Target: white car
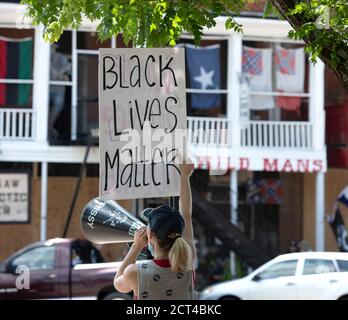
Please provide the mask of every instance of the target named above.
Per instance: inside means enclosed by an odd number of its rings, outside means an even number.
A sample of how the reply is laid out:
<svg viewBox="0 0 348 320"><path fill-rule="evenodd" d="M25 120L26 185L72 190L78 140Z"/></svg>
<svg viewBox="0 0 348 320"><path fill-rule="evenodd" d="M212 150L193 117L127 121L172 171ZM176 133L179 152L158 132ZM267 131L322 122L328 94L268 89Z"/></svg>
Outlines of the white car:
<svg viewBox="0 0 348 320"><path fill-rule="evenodd" d="M297 299L302 300L308 299L315 300L323 299L328 300L334 300L341 299L348 300L348 253L334 252L301 252L281 255L271 260L243 278L213 285L203 290L199 297L202 300L235 300L239 299L246 300L293 300Z"/></svg>

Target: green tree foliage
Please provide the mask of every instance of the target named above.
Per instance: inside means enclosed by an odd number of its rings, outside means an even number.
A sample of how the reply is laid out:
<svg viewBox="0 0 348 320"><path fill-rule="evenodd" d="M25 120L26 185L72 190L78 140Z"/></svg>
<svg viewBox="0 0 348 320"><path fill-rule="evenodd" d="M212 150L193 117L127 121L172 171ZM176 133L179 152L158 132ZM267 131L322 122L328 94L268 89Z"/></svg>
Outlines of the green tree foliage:
<svg viewBox="0 0 348 320"><path fill-rule="evenodd" d="M35 23L42 23L45 28L45 40L52 42L57 41L66 27L78 28L85 17L98 23L97 32L101 41L121 32L126 42L132 40L136 46L144 47L173 46L184 30L193 36L197 44L203 33L203 27L212 27L216 24L214 18L221 15L229 16L225 28L231 28L237 31L241 31L241 26L233 19L234 15L244 8L247 1L231 0L113 0L25 0L21 2L28 5L28 13Z"/></svg>
<svg viewBox="0 0 348 320"><path fill-rule="evenodd" d="M259 0L22 0L23 3L28 5L28 14L36 24L41 23L45 28L45 40L52 42L57 41L67 27L78 28L81 24L83 19L87 18L92 21L96 21L99 39L104 40L114 35L122 33L126 43L131 40L135 46L144 47L174 46L177 40L184 31L193 36L197 45L203 33L204 27L210 28L216 26L215 18L222 15L227 17L225 27L238 32L242 32L242 26L234 19L240 12L246 9L246 4ZM307 44L307 51L311 53L312 60L315 61L318 56L334 71L347 90L348 88L348 0L268 0L265 9L265 14L280 15L287 19L295 30L289 33L290 38L303 39Z"/></svg>
<svg viewBox="0 0 348 320"><path fill-rule="evenodd" d="M294 29L289 34L289 38L302 39L307 43L306 49L311 54L311 58L314 63L319 56L335 73L344 87L348 90L348 0L307 0L303 1L293 0L269 0L285 19L287 19Z"/></svg>

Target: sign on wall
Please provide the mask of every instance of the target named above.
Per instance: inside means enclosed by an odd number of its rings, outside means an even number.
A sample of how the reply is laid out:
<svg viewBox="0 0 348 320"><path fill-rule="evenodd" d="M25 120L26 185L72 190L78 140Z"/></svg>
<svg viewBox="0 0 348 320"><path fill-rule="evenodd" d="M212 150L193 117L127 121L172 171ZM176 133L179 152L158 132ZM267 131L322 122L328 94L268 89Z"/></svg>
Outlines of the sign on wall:
<svg viewBox="0 0 348 320"><path fill-rule="evenodd" d="M187 126L186 115L185 71L184 48L159 48L153 49L143 48L139 49L124 48L122 49L100 49L99 56L99 124L100 136L99 140L100 156L100 197L105 200L175 196L179 195L180 183L179 163L186 151L186 132Z"/></svg>
<svg viewBox="0 0 348 320"><path fill-rule="evenodd" d="M29 173L0 173L0 223L10 223L29 222L29 212L30 210L29 206L30 202L29 201L30 197L29 190Z"/></svg>

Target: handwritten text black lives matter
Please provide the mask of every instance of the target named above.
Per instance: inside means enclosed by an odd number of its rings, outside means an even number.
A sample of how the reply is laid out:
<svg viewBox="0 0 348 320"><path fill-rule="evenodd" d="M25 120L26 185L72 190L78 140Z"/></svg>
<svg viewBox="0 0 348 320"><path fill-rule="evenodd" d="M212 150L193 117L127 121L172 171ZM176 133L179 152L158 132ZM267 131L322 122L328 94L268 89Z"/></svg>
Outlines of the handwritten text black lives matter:
<svg viewBox="0 0 348 320"><path fill-rule="evenodd" d="M177 146L174 142L173 135L186 130L186 109L184 52L183 48L158 48L154 49L142 48L138 49L128 48L126 49L101 49L99 56L99 85L100 169L100 198L114 200L123 199L174 196L179 194L180 184L180 175L178 167L178 161L184 151L183 145ZM156 134L160 133L161 138L156 138Z"/></svg>

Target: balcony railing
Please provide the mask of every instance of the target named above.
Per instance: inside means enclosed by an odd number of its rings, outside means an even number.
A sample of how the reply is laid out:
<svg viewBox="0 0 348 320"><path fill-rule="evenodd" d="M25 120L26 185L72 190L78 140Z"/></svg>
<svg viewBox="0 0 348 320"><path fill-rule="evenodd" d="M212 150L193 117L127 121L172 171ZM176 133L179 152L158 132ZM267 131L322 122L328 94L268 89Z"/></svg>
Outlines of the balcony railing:
<svg viewBox="0 0 348 320"><path fill-rule="evenodd" d="M276 148L286 148L307 149L311 149L313 146L313 133L312 135L313 128L311 123L307 122L295 122L273 121L250 121L245 128L241 129L241 147L253 147Z"/></svg>
<svg viewBox="0 0 348 320"><path fill-rule="evenodd" d="M201 117L188 117L188 143L194 146L196 145L208 147L229 147L228 119L224 118L217 118L209 117L211 118Z"/></svg>
<svg viewBox="0 0 348 320"><path fill-rule="evenodd" d="M295 122L273 121L249 121L246 125L241 128L241 147L273 148L313 149L313 125L309 122ZM227 147L230 145L231 129L230 122L225 118L188 117L188 126L189 130L188 139L189 143L194 146L211 147Z"/></svg>
<svg viewBox="0 0 348 320"><path fill-rule="evenodd" d="M240 129L241 138L240 146L246 148L275 148L313 149L313 124L309 122L260 121L250 121ZM227 148L230 146L231 134L231 126L230 122L227 118L205 117L188 117L188 141L191 147ZM36 137L36 113L31 109L0 109L0 140L23 141L33 141Z"/></svg>
<svg viewBox="0 0 348 320"><path fill-rule="evenodd" d="M35 136L36 120L35 113L32 109L0 109L0 139L3 140L23 141L34 140Z"/></svg>

